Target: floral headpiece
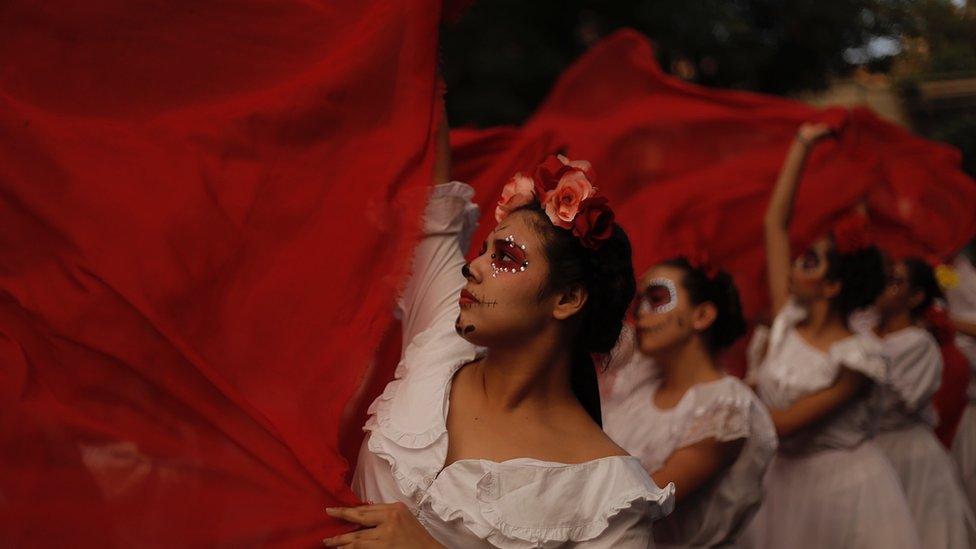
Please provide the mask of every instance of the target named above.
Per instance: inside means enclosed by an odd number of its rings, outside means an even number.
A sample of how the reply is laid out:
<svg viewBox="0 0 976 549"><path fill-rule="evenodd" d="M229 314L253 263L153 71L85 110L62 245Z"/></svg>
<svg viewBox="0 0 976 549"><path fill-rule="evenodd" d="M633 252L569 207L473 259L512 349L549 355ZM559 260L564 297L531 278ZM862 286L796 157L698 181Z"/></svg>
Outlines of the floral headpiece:
<svg viewBox="0 0 976 549"><path fill-rule="evenodd" d="M531 177L517 172L504 186L495 211L495 217L498 223L514 210L537 200L543 207L553 225L570 230L587 249L598 249L612 234L614 215L605 197L595 196L598 190L591 182L594 174L590 163L586 161L572 161L561 155L549 157L536 167Z"/></svg>
<svg viewBox="0 0 976 549"><path fill-rule="evenodd" d="M867 216L859 212L852 212L838 220L831 231L837 252L844 254L852 254L870 247L872 243L868 233L868 221Z"/></svg>

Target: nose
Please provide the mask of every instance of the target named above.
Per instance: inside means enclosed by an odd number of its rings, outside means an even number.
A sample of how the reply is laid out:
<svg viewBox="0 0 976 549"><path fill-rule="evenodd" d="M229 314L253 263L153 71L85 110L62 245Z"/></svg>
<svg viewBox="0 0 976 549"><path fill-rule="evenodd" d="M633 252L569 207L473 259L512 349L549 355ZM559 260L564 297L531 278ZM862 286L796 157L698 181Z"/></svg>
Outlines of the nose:
<svg viewBox="0 0 976 549"><path fill-rule="evenodd" d="M463 277L469 282L480 283L483 279L483 271L479 264L479 260L483 257L479 256L473 260L465 263L462 267L461 272Z"/></svg>

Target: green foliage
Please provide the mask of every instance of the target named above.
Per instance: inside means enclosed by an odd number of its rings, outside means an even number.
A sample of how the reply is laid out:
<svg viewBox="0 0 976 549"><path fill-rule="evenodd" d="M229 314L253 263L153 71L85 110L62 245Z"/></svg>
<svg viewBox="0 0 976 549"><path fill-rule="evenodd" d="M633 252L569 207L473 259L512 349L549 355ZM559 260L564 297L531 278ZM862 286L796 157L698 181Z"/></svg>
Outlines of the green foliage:
<svg viewBox="0 0 976 549"><path fill-rule="evenodd" d="M481 0L457 24L446 27L442 34L444 71L450 92L449 113L453 124L491 125L520 122L533 111L560 72L593 42L623 26L636 28L654 41L662 68L704 85L780 94L826 87L831 76L842 74L852 68L844 53L880 36L895 37L914 32L907 0L644 0Z"/></svg>

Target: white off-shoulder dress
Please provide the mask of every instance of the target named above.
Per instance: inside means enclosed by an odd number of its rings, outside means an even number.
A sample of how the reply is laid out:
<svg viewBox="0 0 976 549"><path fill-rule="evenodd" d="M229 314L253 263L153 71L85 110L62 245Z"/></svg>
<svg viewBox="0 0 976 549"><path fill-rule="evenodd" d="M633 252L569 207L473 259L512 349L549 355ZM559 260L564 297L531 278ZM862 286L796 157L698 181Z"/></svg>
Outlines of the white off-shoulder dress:
<svg viewBox="0 0 976 549"><path fill-rule="evenodd" d="M604 428L614 441L639 459L649 474L659 470L675 451L710 438L721 442L743 440L743 446L732 464L678 505L669 516L654 523L654 536L657 547L712 547L732 545L761 503L763 475L775 453L776 445L775 429L764 406L745 384L731 376L692 386L672 409L661 409L654 405L654 396L661 382L660 371L653 361L635 349L633 332L628 326L614 351L612 362L600 378Z"/></svg>
<svg viewBox="0 0 976 549"><path fill-rule="evenodd" d="M956 344L960 351L965 355L970 366L971 375L968 391L969 402L960 420L952 446L952 453L959 468L963 485L972 508L976 510L976 338L961 333L956 336ZM946 291L949 311L952 318L969 323L976 323L976 268L964 257L958 256L953 265L958 277L958 284Z"/></svg>
<svg viewBox="0 0 976 549"><path fill-rule="evenodd" d="M411 280L398 305L404 328L404 351L393 380L371 406L352 486L359 498L377 503L404 502L437 541L449 548L542 548L559 547L644 549L653 546L650 523L668 513L673 506L673 485L660 490L645 472L638 459L630 456L614 456L576 464L557 463L524 458L498 462L481 459L462 459L445 467L449 434L445 425L450 404L450 387L454 374L484 352L455 334L454 323L459 312L458 295L465 282L460 274L464 260L461 252L477 218L477 207L470 202L474 190L461 183L454 182L435 187L425 214L425 235L416 252Z"/></svg>
<svg viewBox="0 0 976 549"><path fill-rule="evenodd" d="M771 327L768 348L758 373L758 393L763 402L773 409L785 409L800 398L827 388L833 384L843 367L862 373L873 382L871 388L815 424L780 440L778 450L765 479L766 497L741 542L743 546L775 549L788 548L915 548L920 546L914 523L897 476L883 453L871 439L876 434L881 408L881 388L887 380L887 366L879 345L868 338L856 334L834 343L827 353L809 345L794 328L807 314L792 300L778 314Z"/></svg>
<svg viewBox="0 0 976 549"><path fill-rule="evenodd" d="M883 391L880 429L875 441L885 453L900 478L923 547L934 549L964 549L976 542L976 524L953 460L936 438L933 429L937 422L937 416L931 401L941 382L943 363L940 349L933 336L921 327L908 327L879 338L873 330L873 323L867 319L856 325L858 331L880 344L889 364L889 380Z"/></svg>

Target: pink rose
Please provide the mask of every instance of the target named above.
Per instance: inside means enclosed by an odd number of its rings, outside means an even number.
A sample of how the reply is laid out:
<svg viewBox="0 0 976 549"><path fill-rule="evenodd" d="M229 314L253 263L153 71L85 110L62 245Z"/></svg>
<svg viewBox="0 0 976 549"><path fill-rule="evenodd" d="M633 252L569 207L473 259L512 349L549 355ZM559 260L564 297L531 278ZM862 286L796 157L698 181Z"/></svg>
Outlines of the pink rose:
<svg viewBox="0 0 976 549"><path fill-rule="evenodd" d="M562 155L557 155L557 159L565 165L582 171L587 177L590 180L594 179L592 167L591 163L585 160L577 160L573 161Z"/></svg>
<svg viewBox="0 0 976 549"><path fill-rule="evenodd" d="M547 193L544 199L545 211L554 225L567 229L571 228L576 215L582 202L594 194L595 190L583 171L576 169L570 169L561 176L555 189Z"/></svg>
<svg viewBox="0 0 976 549"><path fill-rule="evenodd" d="M530 203L535 199L535 183L533 179L517 172L504 186L499 200L496 207L495 214L496 222L499 222L507 216L513 210Z"/></svg>

